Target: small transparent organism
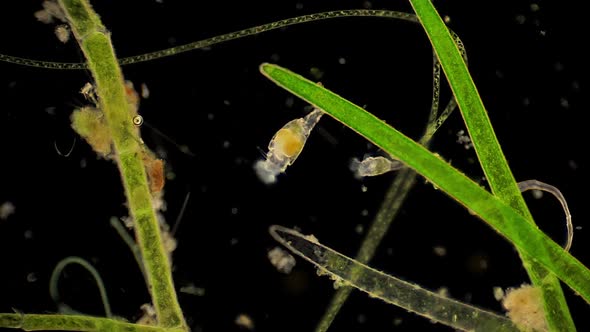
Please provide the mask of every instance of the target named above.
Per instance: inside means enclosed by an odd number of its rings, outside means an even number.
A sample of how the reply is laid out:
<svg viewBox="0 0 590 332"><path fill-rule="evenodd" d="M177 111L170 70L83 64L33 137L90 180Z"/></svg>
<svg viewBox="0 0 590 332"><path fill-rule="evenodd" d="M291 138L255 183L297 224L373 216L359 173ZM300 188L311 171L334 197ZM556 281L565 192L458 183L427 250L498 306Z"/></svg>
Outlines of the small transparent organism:
<svg viewBox="0 0 590 332"><path fill-rule="evenodd" d="M271 184L275 182L278 174L283 173L289 165L293 164L302 150L311 131L325 112L315 107L307 116L290 121L285 125L274 135L269 144L265 160L260 160L255 163L254 168L260 180L266 184Z"/></svg>
<svg viewBox="0 0 590 332"><path fill-rule="evenodd" d="M351 171L354 171L355 177L360 178L370 176L375 176L383 174L391 171L395 171L401 169L404 164L397 160L392 160L381 156L376 157L368 157L360 161L354 157L352 160L350 166Z"/></svg>

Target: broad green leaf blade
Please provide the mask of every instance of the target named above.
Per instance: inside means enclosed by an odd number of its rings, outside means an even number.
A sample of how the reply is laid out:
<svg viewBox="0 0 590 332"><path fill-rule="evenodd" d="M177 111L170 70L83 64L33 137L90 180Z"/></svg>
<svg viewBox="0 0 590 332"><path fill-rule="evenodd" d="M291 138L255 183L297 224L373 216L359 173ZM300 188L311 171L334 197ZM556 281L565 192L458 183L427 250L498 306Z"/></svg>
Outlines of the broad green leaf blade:
<svg viewBox="0 0 590 332"><path fill-rule="evenodd" d="M498 232L509 240L520 250L525 252L555 274L588 302L590 302L590 271L575 258L565 251L524 217L437 156L365 110L330 91L301 76L279 66L265 63L260 66L261 72L279 86L322 110L352 129L391 155L419 173L434 185L462 204L473 213L485 221Z"/></svg>
<svg viewBox="0 0 590 332"><path fill-rule="evenodd" d="M465 64L458 48L445 24L429 0L410 0L412 5L428 36L439 59L459 107L479 160L493 194L524 216L527 222L533 223L533 219L519 190L496 137L487 113L474 83ZM545 269L537 264L532 257L519 252L520 256L532 282L541 289L544 304L548 323L551 330L560 332L569 331L576 331L562 290L558 280ZM520 233L514 232L515 237Z"/></svg>

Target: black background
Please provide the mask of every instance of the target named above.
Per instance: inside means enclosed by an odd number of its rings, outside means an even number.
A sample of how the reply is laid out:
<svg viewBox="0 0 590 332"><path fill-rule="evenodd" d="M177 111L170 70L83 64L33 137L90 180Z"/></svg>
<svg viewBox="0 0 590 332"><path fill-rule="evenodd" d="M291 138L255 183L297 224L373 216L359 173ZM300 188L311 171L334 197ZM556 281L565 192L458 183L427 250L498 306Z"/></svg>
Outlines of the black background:
<svg viewBox="0 0 590 332"><path fill-rule="evenodd" d="M147 123L195 153L188 156L144 125L142 134L147 145L166 154L167 170L176 176L165 185L168 223L175 221L185 196L190 192L190 200L177 233L178 248L174 254L174 278L177 287L192 285L205 289L203 297L179 293L179 299L193 331L238 331L234 318L243 312L253 319L256 331L312 331L334 291L330 280L315 275L314 267L300 260L290 276L275 271L265 254L276 245L267 232L269 224L295 226L346 255L354 255L362 239L358 224L367 229L394 174L358 181L347 168L351 158L380 153L351 131L327 116L320 122L299 159L274 186L264 186L251 169L275 131L288 121L304 114L305 104L273 85L257 72L260 62L274 62L311 78L310 68L320 68L323 85L379 116L411 137L418 138L426 122L431 96L431 51L423 30L416 24L376 18L346 18L291 27L155 61L122 67L127 80L147 85L151 93L139 109ZM92 262L104 278L115 314L134 321L140 315L139 306L149 300L140 272L129 251L108 223L109 217L126 215L121 183L115 165L99 158L78 138L70 157L59 156L54 146L66 152L76 136L69 127L69 114L85 102L78 90L91 79L86 71L58 71L0 63L0 202L11 201L17 213L0 222L0 312L53 313L57 308L48 295L48 279L55 264L66 256L80 256ZM588 30L582 23L582 11L577 1L534 2L520 1L435 1L441 14L450 16L449 26L460 35L467 48L471 71L516 179L537 179L559 187L567 199L577 227L571 253L589 266L586 199L587 181L586 143L588 99L587 63L582 48ZM492 295L492 286L515 287L528 280L515 251L506 241L443 194L420 180L370 265L430 289L448 288L451 296L496 311L502 311ZM289 17L328 10L366 8L412 11L406 1L250 1L234 2L116 1L92 1L111 33L118 56L123 57L153 51ZM40 8L40 1L11 1L2 5L0 53L43 60L77 62L83 60L75 42L60 44L53 35L53 28L37 22L32 13ZM333 325L332 331L452 331L355 291ZM458 112L437 133L432 149L477 181L482 177L474 152L456 143L456 133L464 127ZM89 275L75 266L68 269L59 287L66 302L80 311L102 316L99 298ZM563 214L558 203L547 195L539 201L526 194L527 201L540 227L561 243L564 237ZM588 304L564 288L579 331L590 331ZM444 245L448 255L438 258L432 249ZM447 101L450 93L445 86L442 100Z"/></svg>

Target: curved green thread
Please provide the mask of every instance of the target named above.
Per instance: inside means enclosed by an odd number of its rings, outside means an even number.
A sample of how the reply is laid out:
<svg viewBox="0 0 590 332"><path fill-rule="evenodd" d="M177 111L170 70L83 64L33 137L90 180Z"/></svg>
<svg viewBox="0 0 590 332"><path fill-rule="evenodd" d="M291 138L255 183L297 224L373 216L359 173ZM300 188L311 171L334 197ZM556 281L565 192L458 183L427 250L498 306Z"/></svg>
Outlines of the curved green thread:
<svg viewBox="0 0 590 332"><path fill-rule="evenodd" d="M220 43L266 32L289 26L294 25L335 18L358 17L376 17L400 19L417 23L418 21L415 15L408 13L385 10L369 10L360 9L356 10L349 10L331 11L305 15L281 20L221 35L190 43L153 52L119 59L119 65L126 65L154 60L198 49L208 47ZM69 70L75 70L88 69L87 63L57 62L43 61L0 54L0 61L26 66L36 67L48 69Z"/></svg>
<svg viewBox="0 0 590 332"><path fill-rule="evenodd" d="M519 249L533 257L535 262L541 264L556 275L590 303L590 271L582 264L514 209L490 193L439 157L365 110L307 79L286 69L270 64L264 64L260 66L261 73L281 87L316 107L321 109L377 146L419 173L435 186L460 203L510 241Z"/></svg>
<svg viewBox="0 0 590 332"><path fill-rule="evenodd" d="M96 332L186 332L185 328L168 328L153 326L135 324L114 319L88 316L74 315L48 314L22 314L18 313L12 314L0 313L0 326L8 328L21 329L27 331L73 331Z"/></svg>
<svg viewBox="0 0 590 332"><path fill-rule="evenodd" d="M410 0L411 4L420 20L438 56L451 88L456 99L477 155L493 194L514 209L524 217L525 222L535 224L510 169L494 132L486 110L468 70L452 37L430 0ZM521 258L531 280L534 285L540 288L547 319L551 331L575 331L575 327L566 301L558 279L542 266L536 262L537 256L519 252ZM517 229L516 221L505 225L515 230L511 233L513 237L524 236ZM541 243L537 248L545 258L551 254L542 251L552 251Z"/></svg>
<svg viewBox="0 0 590 332"><path fill-rule="evenodd" d="M116 159L122 178L130 212L134 220L137 241L141 250L151 295L160 327L179 327L187 329L174 288L171 273L170 263L163 247L158 223L152 203L152 199L141 155L142 150L141 141L132 121L126 97L123 76L117 62L109 35L90 5L87 0L58 0L63 9L87 61L90 70L95 81L96 92L99 97L100 109L104 112L106 121L109 128L117 158Z"/></svg>
<svg viewBox="0 0 590 332"><path fill-rule="evenodd" d="M499 315L452 299L425 289L415 284L410 283L371 268L355 260L341 254L321 244L314 238L303 235L293 230L279 226L274 225L270 227L270 234L279 242L293 252L316 266L321 274L327 274L332 277L337 285L348 284L374 297L403 308L437 322L465 331L480 331L517 332L520 330L507 318Z"/></svg>
<svg viewBox="0 0 590 332"><path fill-rule="evenodd" d="M63 259L57 264L52 273L50 280L50 295L54 302L64 309L70 309L69 305L64 308L60 299L58 287L59 279L65 267L71 264L78 264L89 272L95 280L97 288L98 288L106 317L111 318L113 317L107 293L102 279L96 269L88 262L80 257L75 257L71 256Z"/></svg>

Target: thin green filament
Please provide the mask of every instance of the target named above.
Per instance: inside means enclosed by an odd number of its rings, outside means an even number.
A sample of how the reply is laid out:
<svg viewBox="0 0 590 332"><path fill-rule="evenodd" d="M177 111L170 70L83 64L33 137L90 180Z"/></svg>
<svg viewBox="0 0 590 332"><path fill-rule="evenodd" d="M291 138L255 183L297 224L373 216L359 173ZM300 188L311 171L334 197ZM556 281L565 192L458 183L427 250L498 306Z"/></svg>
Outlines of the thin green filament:
<svg viewBox="0 0 590 332"><path fill-rule="evenodd" d="M194 42L161 50L149 53L119 59L119 65L126 65L159 59L178 54L211 46L217 44L274 30L289 26L335 18L358 17L378 17L399 19L419 23L415 15L408 13L386 10L360 10L349 10L331 11L300 16L277 21L217 36ZM2 54L0 54L0 61L26 66L48 69L67 70L79 70L88 69L87 63L65 62L55 62L30 59Z"/></svg>

